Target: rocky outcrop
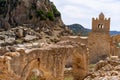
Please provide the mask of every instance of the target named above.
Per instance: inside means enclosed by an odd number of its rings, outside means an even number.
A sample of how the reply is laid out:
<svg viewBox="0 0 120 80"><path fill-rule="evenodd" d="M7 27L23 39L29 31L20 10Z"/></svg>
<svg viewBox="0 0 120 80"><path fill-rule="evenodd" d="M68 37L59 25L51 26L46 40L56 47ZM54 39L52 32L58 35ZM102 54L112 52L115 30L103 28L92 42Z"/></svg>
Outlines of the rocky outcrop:
<svg viewBox="0 0 120 80"><path fill-rule="evenodd" d="M35 40L41 39L41 35L37 32L34 31L34 30L27 28L19 26L20 27L13 28L7 31L4 31L0 32L0 38L1 36L0 41L0 46L3 46L1 47L6 46L12 46L16 44L21 44Z"/></svg>
<svg viewBox="0 0 120 80"><path fill-rule="evenodd" d="M69 35L71 33L69 29L67 29L67 28L64 24L61 19L61 15L59 11L57 9L53 3L48 0L1 0L0 3L0 30L2 31L7 30L11 30L9 29L14 28L20 26L27 28L30 28L36 32L38 32L41 36L39 37L44 38L46 39L44 40L50 40L47 42L53 41L59 38L60 36L65 35ZM16 37L20 38L25 35L23 35L20 33L24 32L21 30L19 30L17 31L21 34L17 33L18 36Z"/></svg>

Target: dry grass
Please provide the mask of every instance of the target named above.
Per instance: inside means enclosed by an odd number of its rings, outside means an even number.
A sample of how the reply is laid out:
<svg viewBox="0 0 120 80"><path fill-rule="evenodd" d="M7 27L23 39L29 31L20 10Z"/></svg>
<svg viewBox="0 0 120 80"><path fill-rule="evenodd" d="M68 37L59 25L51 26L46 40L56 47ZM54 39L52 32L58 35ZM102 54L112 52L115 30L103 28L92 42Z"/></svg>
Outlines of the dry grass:
<svg viewBox="0 0 120 80"><path fill-rule="evenodd" d="M89 67L90 69L95 67L95 64L90 64Z"/></svg>
<svg viewBox="0 0 120 80"><path fill-rule="evenodd" d="M95 64L90 64L89 67L89 72L93 72L95 67Z"/></svg>
<svg viewBox="0 0 120 80"><path fill-rule="evenodd" d="M73 77L71 76L67 76L63 79L66 80L73 80Z"/></svg>

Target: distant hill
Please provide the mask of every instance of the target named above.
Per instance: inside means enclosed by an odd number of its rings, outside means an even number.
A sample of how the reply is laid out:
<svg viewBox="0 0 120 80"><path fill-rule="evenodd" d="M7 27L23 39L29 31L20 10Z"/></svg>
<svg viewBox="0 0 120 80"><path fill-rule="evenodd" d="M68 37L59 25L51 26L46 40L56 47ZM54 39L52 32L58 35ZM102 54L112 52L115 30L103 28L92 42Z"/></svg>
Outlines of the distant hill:
<svg viewBox="0 0 120 80"><path fill-rule="evenodd" d="M112 35L115 35L120 34L120 31L110 31L111 36Z"/></svg>
<svg viewBox="0 0 120 80"><path fill-rule="evenodd" d="M91 30L92 29L88 29L79 24L73 24L71 25L67 25L69 29L70 28L73 32L75 36L76 35L88 36L88 34ZM115 35L120 34L120 31L110 31L110 35Z"/></svg>
<svg viewBox="0 0 120 80"><path fill-rule="evenodd" d="M70 28L72 30L74 35L78 35L87 36L88 34L91 30L83 27L82 25L78 24L73 24L71 25L67 25L69 29Z"/></svg>

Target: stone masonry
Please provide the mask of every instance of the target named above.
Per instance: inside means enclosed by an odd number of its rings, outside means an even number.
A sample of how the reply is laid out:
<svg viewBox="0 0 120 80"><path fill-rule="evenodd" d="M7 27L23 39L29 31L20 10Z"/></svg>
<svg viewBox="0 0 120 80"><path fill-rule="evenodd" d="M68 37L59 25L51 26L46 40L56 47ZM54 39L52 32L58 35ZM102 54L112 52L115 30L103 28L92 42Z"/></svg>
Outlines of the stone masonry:
<svg viewBox="0 0 120 80"><path fill-rule="evenodd" d="M46 46L42 48L34 48L29 50L28 48L27 50L21 49L17 50L14 52L8 52L1 56L0 57L0 75L0 79L8 80L28 80L32 79L49 80L63 80L64 78L64 70L66 63L67 58L70 56L72 56L73 64L73 75L75 80L81 80L87 75L88 69L88 57L86 45L83 45L72 42L60 42L62 43L54 44L53 46L53 44Z"/></svg>
<svg viewBox="0 0 120 80"><path fill-rule="evenodd" d="M95 63L102 59L105 59L108 55L109 57L110 51L110 33L109 35L110 27L110 17L109 19L105 18L103 13L102 13L98 16L100 17L95 19L94 17L92 20L92 30L89 35L88 40L88 46L90 50L90 55L89 53L90 57L90 63Z"/></svg>

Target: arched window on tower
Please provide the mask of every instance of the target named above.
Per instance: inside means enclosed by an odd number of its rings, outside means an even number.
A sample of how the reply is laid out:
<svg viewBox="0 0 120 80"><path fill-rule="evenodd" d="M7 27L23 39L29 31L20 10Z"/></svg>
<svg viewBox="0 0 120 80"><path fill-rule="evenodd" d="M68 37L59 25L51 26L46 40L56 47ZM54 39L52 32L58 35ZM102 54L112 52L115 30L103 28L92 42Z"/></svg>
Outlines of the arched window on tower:
<svg viewBox="0 0 120 80"><path fill-rule="evenodd" d="M98 28L101 28L101 24L98 24Z"/></svg>
<svg viewBox="0 0 120 80"><path fill-rule="evenodd" d="M101 26L102 30L104 27L104 25L102 23Z"/></svg>
<svg viewBox="0 0 120 80"><path fill-rule="evenodd" d="M104 27L104 25L102 24L98 24L98 28L100 29L103 29Z"/></svg>

